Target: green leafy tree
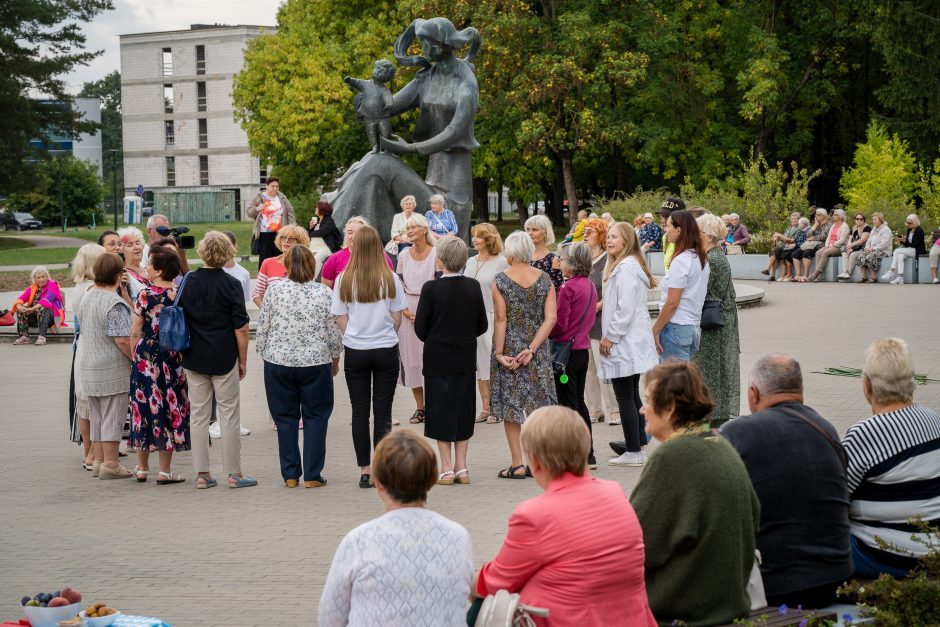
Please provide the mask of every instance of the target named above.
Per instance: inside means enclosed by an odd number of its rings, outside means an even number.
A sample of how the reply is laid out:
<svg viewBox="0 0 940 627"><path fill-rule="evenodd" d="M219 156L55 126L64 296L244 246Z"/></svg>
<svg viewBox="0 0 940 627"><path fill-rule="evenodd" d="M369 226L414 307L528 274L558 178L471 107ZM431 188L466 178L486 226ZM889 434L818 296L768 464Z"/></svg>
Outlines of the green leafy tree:
<svg viewBox="0 0 940 627"><path fill-rule="evenodd" d="M93 97L101 99L101 130L103 166L103 173L107 189L108 205L111 201L112 188L117 187L119 195L124 188L123 177L123 150L121 104L121 79L119 71L113 71L100 80L85 83L79 95L81 97ZM111 177L116 174L116 183Z"/></svg>
<svg viewBox="0 0 940 627"><path fill-rule="evenodd" d="M98 175L97 165L69 156L60 158L49 159L38 164L31 178L32 189L25 192L15 192L8 197L8 204L12 210L29 212L43 221L45 225L61 224L60 200L68 225L83 225L92 223L92 216L98 216L104 193L104 187Z"/></svg>
<svg viewBox="0 0 940 627"><path fill-rule="evenodd" d="M0 110L3 114L0 118L0 194L28 187L30 177L25 175L43 151L31 147L30 140L45 139L52 134L74 135L94 130L95 124L76 119L70 108L45 102L37 97L61 103L71 100L62 77L76 67L86 64L101 53L85 50L86 36L81 23L90 21L101 12L113 8L111 0L7 0L0 5Z"/></svg>
<svg viewBox="0 0 940 627"><path fill-rule="evenodd" d="M851 210L867 212L878 211L884 213L887 222L896 228L904 223L904 217L913 209L913 196L918 186L918 170L916 162L907 142L895 134L890 134L879 122L872 122L867 130L866 141L857 146L852 167L843 172L840 189Z"/></svg>

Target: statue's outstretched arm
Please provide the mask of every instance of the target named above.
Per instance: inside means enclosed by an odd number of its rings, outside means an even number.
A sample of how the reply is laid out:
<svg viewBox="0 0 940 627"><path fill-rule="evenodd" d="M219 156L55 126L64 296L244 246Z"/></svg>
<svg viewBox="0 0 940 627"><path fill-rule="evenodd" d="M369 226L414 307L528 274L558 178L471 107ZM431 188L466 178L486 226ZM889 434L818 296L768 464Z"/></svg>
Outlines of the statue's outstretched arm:
<svg viewBox="0 0 940 627"><path fill-rule="evenodd" d="M466 136L472 126L477 106L478 95L476 89L466 84L457 95L459 100L453 117L445 129L435 136L424 141L410 144L414 148L408 152L415 152L422 155L429 155L446 150L452 146L458 141Z"/></svg>
<svg viewBox="0 0 940 627"><path fill-rule="evenodd" d="M353 89L359 91L363 91L366 85L367 81L363 79L360 79L348 76L344 76L343 81Z"/></svg>

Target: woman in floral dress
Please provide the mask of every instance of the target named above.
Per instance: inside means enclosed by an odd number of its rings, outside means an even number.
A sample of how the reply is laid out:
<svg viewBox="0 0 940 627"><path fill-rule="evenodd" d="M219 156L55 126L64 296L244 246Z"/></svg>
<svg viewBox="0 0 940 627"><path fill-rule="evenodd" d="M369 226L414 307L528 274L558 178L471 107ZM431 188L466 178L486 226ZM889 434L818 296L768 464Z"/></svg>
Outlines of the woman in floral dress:
<svg viewBox="0 0 940 627"><path fill-rule="evenodd" d="M498 473L499 478L524 479L528 474L523 461L520 441L521 427L527 415L540 407L557 404L550 350L547 339L556 322L556 298L555 289L548 275L529 266L534 247L531 238L518 230L507 237L505 245L505 255L510 268L496 275L493 285L494 314L493 357L491 369L491 414L503 421L511 456L511 465Z"/></svg>
<svg viewBox="0 0 940 627"><path fill-rule="evenodd" d="M162 308L172 304L177 291L172 280L181 273L180 257L174 246L157 242L150 251L151 284L141 290L135 303L131 342L134 347L133 366L131 370L129 411L131 424L130 445L137 450L136 478L140 482L147 481L149 473L149 456L151 451L159 451L159 473L156 482L161 485L184 482L184 477L170 471L173 451L190 450L190 407L186 380L179 353L163 350L159 345L159 319Z"/></svg>

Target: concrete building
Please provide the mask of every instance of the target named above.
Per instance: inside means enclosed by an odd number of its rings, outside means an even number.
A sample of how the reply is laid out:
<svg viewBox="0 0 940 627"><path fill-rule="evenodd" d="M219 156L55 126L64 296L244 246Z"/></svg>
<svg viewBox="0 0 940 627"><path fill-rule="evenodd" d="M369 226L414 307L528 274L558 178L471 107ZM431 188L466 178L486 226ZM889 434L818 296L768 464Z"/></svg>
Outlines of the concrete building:
<svg viewBox="0 0 940 627"><path fill-rule="evenodd" d="M152 202L154 212L167 214L176 223L245 219L245 206L260 189L265 172L258 159L251 155L246 134L235 120L231 97L233 75L242 69L246 45L252 39L277 30L273 27L254 26L194 25L188 30L121 35L120 39L125 193L133 193L142 185L146 202Z"/></svg>

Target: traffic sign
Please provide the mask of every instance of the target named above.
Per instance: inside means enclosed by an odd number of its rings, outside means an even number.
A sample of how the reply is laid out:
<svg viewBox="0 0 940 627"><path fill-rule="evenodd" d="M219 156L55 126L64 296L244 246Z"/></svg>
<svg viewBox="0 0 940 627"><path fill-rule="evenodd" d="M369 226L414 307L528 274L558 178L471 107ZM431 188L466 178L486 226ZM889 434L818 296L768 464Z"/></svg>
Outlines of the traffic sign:
<svg viewBox="0 0 940 627"><path fill-rule="evenodd" d="M143 196L144 190L144 186L141 184L139 184L136 189L137 195L139 196Z"/></svg>

